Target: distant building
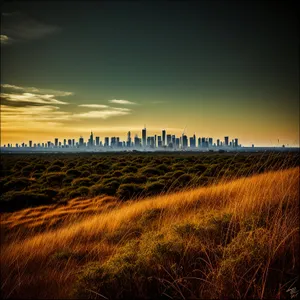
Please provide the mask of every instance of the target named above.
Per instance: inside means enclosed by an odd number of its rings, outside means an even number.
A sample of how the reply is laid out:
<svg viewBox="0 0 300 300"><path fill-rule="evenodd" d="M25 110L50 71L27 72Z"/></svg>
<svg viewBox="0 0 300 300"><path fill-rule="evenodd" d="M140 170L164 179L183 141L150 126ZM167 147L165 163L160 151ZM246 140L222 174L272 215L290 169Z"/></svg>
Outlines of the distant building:
<svg viewBox="0 0 300 300"><path fill-rule="evenodd" d="M229 137L227 136L225 136L224 139L224 145L227 146L228 146L229 141Z"/></svg>
<svg viewBox="0 0 300 300"><path fill-rule="evenodd" d="M217 147L221 146L220 145L220 141L221 140L217 139Z"/></svg>
<svg viewBox="0 0 300 300"><path fill-rule="evenodd" d="M84 138L81 136L79 139L79 147L83 147L84 145Z"/></svg>
<svg viewBox="0 0 300 300"><path fill-rule="evenodd" d="M174 135L172 135L171 141L174 147L175 147L176 141L176 136Z"/></svg>
<svg viewBox="0 0 300 300"><path fill-rule="evenodd" d="M201 138L199 136L198 141L198 146L200 149L201 145Z"/></svg>
<svg viewBox="0 0 300 300"><path fill-rule="evenodd" d="M188 146L188 139L186 135L182 135L182 145L183 149L187 148Z"/></svg>
<svg viewBox="0 0 300 300"><path fill-rule="evenodd" d="M240 146L238 144L238 138L235 138L235 147L236 147Z"/></svg>
<svg viewBox="0 0 300 300"><path fill-rule="evenodd" d="M30 139L29 143L29 147L32 148L32 141Z"/></svg>
<svg viewBox="0 0 300 300"><path fill-rule="evenodd" d="M160 136L157 137L158 141L158 148L162 147L162 137Z"/></svg>
<svg viewBox="0 0 300 300"><path fill-rule="evenodd" d="M116 137L111 137L111 142L110 146L113 147L117 146L116 145Z"/></svg>
<svg viewBox="0 0 300 300"><path fill-rule="evenodd" d="M55 138L55 147L58 147L58 138Z"/></svg>
<svg viewBox="0 0 300 300"><path fill-rule="evenodd" d="M164 130L162 130L162 146L165 146L166 144L166 131Z"/></svg>
<svg viewBox="0 0 300 300"><path fill-rule="evenodd" d="M166 144L168 147L171 142L172 137L171 136L169 133L167 136L167 142Z"/></svg>
<svg viewBox="0 0 300 300"><path fill-rule="evenodd" d="M146 129L145 127L142 131L142 145L145 149L146 147L147 143L146 145L147 137Z"/></svg>
<svg viewBox="0 0 300 300"><path fill-rule="evenodd" d="M94 132L91 132L88 144L91 148L92 147L94 146L93 133Z"/></svg>
<svg viewBox="0 0 300 300"><path fill-rule="evenodd" d="M132 132L128 131L127 136L127 147L131 147L131 133Z"/></svg>
<svg viewBox="0 0 300 300"><path fill-rule="evenodd" d="M104 147L109 147L109 137L105 137Z"/></svg>
<svg viewBox="0 0 300 300"><path fill-rule="evenodd" d="M134 146L137 148L141 147L140 146L140 139L136 133L134 140Z"/></svg>

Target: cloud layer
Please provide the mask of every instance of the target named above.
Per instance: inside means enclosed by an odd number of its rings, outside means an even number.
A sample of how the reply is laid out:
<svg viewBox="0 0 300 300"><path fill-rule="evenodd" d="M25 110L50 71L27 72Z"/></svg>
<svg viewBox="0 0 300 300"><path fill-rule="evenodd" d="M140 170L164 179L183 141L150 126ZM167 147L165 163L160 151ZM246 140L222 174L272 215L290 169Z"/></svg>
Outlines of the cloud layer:
<svg viewBox="0 0 300 300"><path fill-rule="evenodd" d="M23 41L37 39L42 38L47 35L52 34L59 31L60 29L58 26L47 24L31 17L24 13L20 12L16 12L12 13L2 13L1 28L1 45L6 45L12 42Z"/></svg>
<svg viewBox="0 0 300 300"><path fill-rule="evenodd" d="M11 102L21 103L24 102L34 104L47 104L47 105L51 104L58 105L56 104L65 105L69 103L62 101L61 101L54 98L56 96L50 94L40 95L30 93L14 94L1 93L1 100L5 100Z"/></svg>
<svg viewBox="0 0 300 300"><path fill-rule="evenodd" d="M131 109L123 107L116 107L104 104L82 104L76 105L84 111L75 112L68 110L62 110L61 107L74 109L74 106L67 106L68 102L56 98L59 97L67 97L74 94L71 92L49 89L44 89L33 87L25 87L5 83L1 85L1 99L1 122L5 130L13 130L14 127L17 131L23 128L43 128L46 126L63 126L70 125L75 122L85 122L89 120L102 119L104 120L109 118L128 115L132 113Z"/></svg>
<svg viewBox="0 0 300 300"><path fill-rule="evenodd" d="M110 103L112 103L124 105L136 105L137 103L126 100L122 100L112 99L114 100L109 100Z"/></svg>
<svg viewBox="0 0 300 300"><path fill-rule="evenodd" d="M55 96L70 96L74 94L71 92L62 91L49 89L40 89L33 87L22 87L14 85L8 84L1 84L1 88L2 88L21 91L30 93L47 94L51 94Z"/></svg>

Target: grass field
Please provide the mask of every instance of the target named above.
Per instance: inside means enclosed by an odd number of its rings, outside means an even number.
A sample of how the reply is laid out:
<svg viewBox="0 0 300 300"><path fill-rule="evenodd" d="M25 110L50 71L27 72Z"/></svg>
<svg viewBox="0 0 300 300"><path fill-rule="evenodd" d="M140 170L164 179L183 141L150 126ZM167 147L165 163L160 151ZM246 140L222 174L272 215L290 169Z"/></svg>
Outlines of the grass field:
<svg viewBox="0 0 300 300"><path fill-rule="evenodd" d="M0 162L1 166L0 191L0 212L11 212L29 207L53 204L63 204L77 197L88 199L93 197L106 195L116 197L121 201L152 196L160 194L172 193L193 187L208 186L225 179L231 179L271 171L295 167L300 165L299 153L277 153L268 152L264 153L204 153L130 154L73 154L27 154L3 155Z"/></svg>
<svg viewBox="0 0 300 300"><path fill-rule="evenodd" d="M266 298L270 299L291 297L286 291L293 283L298 287L297 276L299 268L299 166L233 179L226 179L201 187L188 187L184 190L149 197L145 196L139 200L120 201L118 197L103 195L75 198L61 205L45 205L1 214L1 291L4 298L42 299L81 298L85 299L148 298L176 299L203 298Z"/></svg>

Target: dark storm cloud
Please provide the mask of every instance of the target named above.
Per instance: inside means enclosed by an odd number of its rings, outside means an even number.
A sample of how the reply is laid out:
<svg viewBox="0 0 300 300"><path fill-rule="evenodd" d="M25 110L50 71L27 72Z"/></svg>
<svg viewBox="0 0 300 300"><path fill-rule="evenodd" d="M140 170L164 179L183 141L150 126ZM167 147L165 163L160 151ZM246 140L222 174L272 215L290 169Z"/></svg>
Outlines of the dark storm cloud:
<svg viewBox="0 0 300 300"><path fill-rule="evenodd" d="M1 45L7 45L13 43L13 42L30 40L42 38L45 36L52 34L59 31L61 29L57 26L48 24L35 19L24 13L20 12L16 12L12 13L2 13L1 36Z"/></svg>

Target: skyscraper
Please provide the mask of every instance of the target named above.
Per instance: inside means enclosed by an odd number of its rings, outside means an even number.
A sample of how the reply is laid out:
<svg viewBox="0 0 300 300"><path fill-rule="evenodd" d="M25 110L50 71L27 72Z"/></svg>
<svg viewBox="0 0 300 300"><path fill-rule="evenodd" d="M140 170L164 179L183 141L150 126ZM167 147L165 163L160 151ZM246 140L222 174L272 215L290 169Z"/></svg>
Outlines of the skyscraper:
<svg viewBox="0 0 300 300"><path fill-rule="evenodd" d="M104 147L109 147L109 137L105 137Z"/></svg>
<svg viewBox="0 0 300 300"><path fill-rule="evenodd" d="M32 148L32 141L30 139L29 143L29 147Z"/></svg>
<svg viewBox="0 0 300 300"><path fill-rule="evenodd" d="M116 145L116 137L111 137L111 147L115 147Z"/></svg>
<svg viewBox="0 0 300 300"><path fill-rule="evenodd" d="M131 133L132 132L128 131L127 136L127 147L131 147Z"/></svg>
<svg viewBox="0 0 300 300"><path fill-rule="evenodd" d="M165 146L166 144L166 131L164 130L162 130L162 146Z"/></svg>
<svg viewBox="0 0 300 300"><path fill-rule="evenodd" d="M240 146L238 144L238 138L235 138L235 147L236 147Z"/></svg>
<svg viewBox="0 0 300 300"><path fill-rule="evenodd" d="M176 139L175 135L172 135L172 137L171 141L173 145L173 147L175 147L175 143Z"/></svg>
<svg viewBox="0 0 300 300"><path fill-rule="evenodd" d="M171 134L168 134L167 137L167 141L166 146L170 146L169 145L171 142Z"/></svg>
<svg viewBox="0 0 300 300"><path fill-rule="evenodd" d="M96 138L96 146L99 146L100 144L100 137L98 135Z"/></svg>
<svg viewBox="0 0 300 300"><path fill-rule="evenodd" d="M146 141L147 137L146 133L146 129L145 127L142 131L142 145L145 149L146 147Z"/></svg>
<svg viewBox="0 0 300 300"><path fill-rule="evenodd" d="M140 146L140 140L137 134L136 133L134 140L134 146L137 148L141 147Z"/></svg>
<svg viewBox="0 0 300 300"><path fill-rule="evenodd" d="M221 146L220 145L220 141L221 140L217 139L217 147Z"/></svg>
<svg viewBox="0 0 300 300"><path fill-rule="evenodd" d="M79 138L79 147L83 147L84 145L84 140L82 136Z"/></svg>
<svg viewBox="0 0 300 300"><path fill-rule="evenodd" d="M89 143L88 143L90 147L94 146L93 133L94 132L91 132L89 140Z"/></svg>
<svg viewBox="0 0 300 300"><path fill-rule="evenodd" d="M209 138L209 147L212 147L213 143L213 138Z"/></svg>
<svg viewBox="0 0 300 300"><path fill-rule="evenodd" d="M161 136L158 136L158 146L159 148L162 147L162 141Z"/></svg>
<svg viewBox="0 0 300 300"><path fill-rule="evenodd" d="M198 147L201 147L201 138L199 136L198 141Z"/></svg>
<svg viewBox="0 0 300 300"><path fill-rule="evenodd" d="M58 147L58 138L55 138L55 147Z"/></svg>
<svg viewBox="0 0 300 300"><path fill-rule="evenodd" d="M196 144L196 137L194 133L193 137L190 137L190 148L195 148Z"/></svg>
<svg viewBox="0 0 300 300"><path fill-rule="evenodd" d="M182 135L182 147L183 149L187 148L188 144L188 139L186 135Z"/></svg>
<svg viewBox="0 0 300 300"><path fill-rule="evenodd" d="M229 142L229 137L227 136L224 137L224 142L225 146L228 146Z"/></svg>

